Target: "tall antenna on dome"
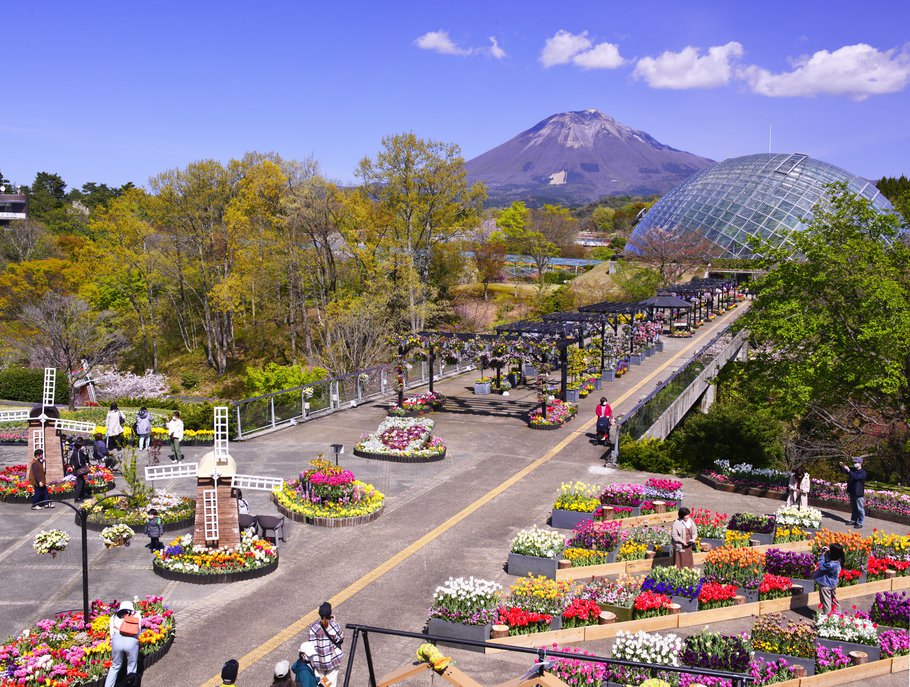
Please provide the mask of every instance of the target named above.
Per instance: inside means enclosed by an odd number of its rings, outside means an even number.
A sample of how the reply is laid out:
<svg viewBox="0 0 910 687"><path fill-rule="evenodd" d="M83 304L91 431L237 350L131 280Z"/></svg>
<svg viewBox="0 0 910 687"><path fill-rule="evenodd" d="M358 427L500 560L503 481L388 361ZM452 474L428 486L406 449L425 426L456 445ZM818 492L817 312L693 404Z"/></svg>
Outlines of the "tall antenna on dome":
<svg viewBox="0 0 910 687"><path fill-rule="evenodd" d="M768 149L769 159L770 159L772 152L772 124L773 123L769 122L769 142Z"/></svg>

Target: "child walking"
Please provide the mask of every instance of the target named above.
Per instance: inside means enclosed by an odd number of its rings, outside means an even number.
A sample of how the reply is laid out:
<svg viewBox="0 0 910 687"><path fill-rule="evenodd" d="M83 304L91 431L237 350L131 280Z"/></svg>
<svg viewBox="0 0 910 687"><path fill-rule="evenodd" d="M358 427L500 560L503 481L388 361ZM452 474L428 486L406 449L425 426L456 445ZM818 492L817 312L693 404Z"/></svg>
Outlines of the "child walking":
<svg viewBox="0 0 910 687"><path fill-rule="evenodd" d="M150 537L150 542L145 546L152 551L160 550L164 548L160 541L160 537L164 534L164 529L162 521L156 509L150 509L148 513L148 519L145 528L145 534Z"/></svg>

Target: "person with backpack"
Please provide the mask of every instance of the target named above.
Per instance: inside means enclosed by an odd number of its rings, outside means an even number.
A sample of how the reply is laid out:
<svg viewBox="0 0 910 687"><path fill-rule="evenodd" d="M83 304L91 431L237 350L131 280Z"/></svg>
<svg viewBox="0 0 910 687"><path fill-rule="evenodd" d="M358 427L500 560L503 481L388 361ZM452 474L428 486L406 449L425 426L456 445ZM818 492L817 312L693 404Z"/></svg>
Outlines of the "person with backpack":
<svg viewBox="0 0 910 687"><path fill-rule="evenodd" d="M105 418L105 425L108 450L121 449L123 444L123 428L126 422L126 418L119 409L117 403L111 403L110 409Z"/></svg>
<svg viewBox="0 0 910 687"><path fill-rule="evenodd" d="M87 498L89 494L87 483L87 477L89 473L89 461L85 453L83 446L83 439L77 438L70 456L69 461L72 472L76 479L75 486L75 502L80 502Z"/></svg>
<svg viewBox="0 0 910 687"><path fill-rule="evenodd" d="M335 621L331 604L323 601L318 610L320 619L310 626L307 639L315 645L315 654L310 657L310 661L317 677L327 687L337 687L338 670L342 662L343 654L341 647L344 639L342 630L339 624Z"/></svg>
<svg viewBox="0 0 910 687"><path fill-rule="evenodd" d="M146 407L141 407L138 413L133 429L138 438L138 450L147 450L150 445L150 440L152 428L152 422L150 414Z"/></svg>
<svg viewBox="0 0 910 687"><path fill-rule="evenodd" d="M127 684L135 684L139 651L139 644L138 637L141 631L141 614L135 610L132 602L124 601L119 604L118 610L111 616L109 625L112 662L103 687L114 687L125 658L127 666Z"/></svg>

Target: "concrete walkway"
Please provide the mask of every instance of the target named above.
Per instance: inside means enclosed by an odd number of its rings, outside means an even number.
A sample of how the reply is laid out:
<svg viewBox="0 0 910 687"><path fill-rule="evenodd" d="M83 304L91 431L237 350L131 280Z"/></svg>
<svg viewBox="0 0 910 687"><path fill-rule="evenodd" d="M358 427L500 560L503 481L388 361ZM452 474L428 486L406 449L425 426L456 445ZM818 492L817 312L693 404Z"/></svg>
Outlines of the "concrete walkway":
<svg viewBox="0 0 910 687"><path fill-rule="evenodd" d="M503 569L514 532L534 524L545 525L557 489L566 480L645 482L648 476L603 468L603 448L592 444L593 412L599 392L580 402L580 417L562 430L547 432L528 430L524 417L536 402L533 390L522 387L507 397L474 397L471 374L441 382L437 388L452 398L445 411L432 416L449 449L445 462L419 465L378 462L353 457L350 452L362 433L373 431L386 414L380 405L366 405L231 447L242 473L295 477L317 453L330 454L329 444L342 442L349 448L341 463L388 495L385 514L371 525L335 530L290 523L278 571L264 578L230 585L201 586L166 582L153 574L142 540L128 549L104 550L97 533L90 535L91 596L107 598L162 594L178 614L178 639L165 660L155 665L145 677L144 685L209 685L226 658L244 657L240 685L268 685L275 661L294 658L303 631L321 600L334 599L338 620L420 632L436 586L450 576L472 575L511 584ZM5 583L0 594L0 634L12 634L52 612L81 606L78 536L69 508L32 512L27 507L0 503L0 573ZM745 309L740 307L701 330L691 339L666 339L664 353L652 357L628 375L604 388L617 413L625 412ZM694 480L684 480L688 503L728 512L775 510L779 502L714 491ZM454 650L460 666L484 684L493 684L523 672L529 661L500 654L484 657ZM418 642L375 639L371 648L380 674L410 660ZM30 546L35 532L46 527L61 527L73 536L71 547L52 561L36 556ZM246 493L253 513L274 513L266 493ZM0 446L0 459L6 464L23 461L25 449ZM194 494L193 480L176 480L166 488L181 494ZM358 660L353 684L365 684L363 664ZM589 651L607 652L611 641L585 645ZM826 525L842 528L841 513L830 513ZM870 521L869 526L898 531L894 524ZM745 629L750 623L742 621L726 624L731 629ZM191 459L208 450L188 448ZM881 677L870 684L899 684Z"/></svg>

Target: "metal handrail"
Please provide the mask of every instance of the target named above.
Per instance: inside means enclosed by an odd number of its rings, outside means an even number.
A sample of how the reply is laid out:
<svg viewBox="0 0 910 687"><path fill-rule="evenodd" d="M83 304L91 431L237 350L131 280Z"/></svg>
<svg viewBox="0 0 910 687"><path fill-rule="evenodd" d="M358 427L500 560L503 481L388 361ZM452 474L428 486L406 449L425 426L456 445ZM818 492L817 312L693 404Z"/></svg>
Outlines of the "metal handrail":
<svg viewBox="0 0 910 687"><path fill-rule="evenodd" d="M651 672L655 671L687 673L730 680L733 687L738 687L755 682L751 675L689 666L674 666L642 663L587 654L582 655L575 653L508 645L476 640L462 639L358 624L349 622L345 628L353 631L352 646L349 654L344 678L343 687L349 687L352 669L360 635L363 634L365 654L369 671L370 687L376 687L376 678L368 638L370 633L417 639L423 642L436 642L509 652L531 654L542 657L547 656L567 659L576 661L581 660L602 664L619 666Z"/></svg>

